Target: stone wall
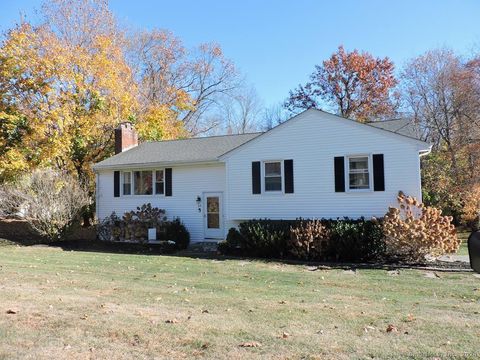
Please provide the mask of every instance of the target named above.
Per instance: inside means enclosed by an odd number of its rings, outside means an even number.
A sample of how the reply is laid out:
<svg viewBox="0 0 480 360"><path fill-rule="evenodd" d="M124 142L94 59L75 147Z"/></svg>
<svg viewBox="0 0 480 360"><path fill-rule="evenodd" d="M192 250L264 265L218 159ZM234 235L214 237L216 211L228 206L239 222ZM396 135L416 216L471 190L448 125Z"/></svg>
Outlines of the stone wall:
<svg viewBox="0 0 480 360"><path fill-rule="evenodd" d="M32 243L41 240L41 238L30 226L26 221L14 219L0 219L0 238L23 243ZM68 236L67 240L96 240L96 231L95 227L84 228L79 226Z"/></svg>

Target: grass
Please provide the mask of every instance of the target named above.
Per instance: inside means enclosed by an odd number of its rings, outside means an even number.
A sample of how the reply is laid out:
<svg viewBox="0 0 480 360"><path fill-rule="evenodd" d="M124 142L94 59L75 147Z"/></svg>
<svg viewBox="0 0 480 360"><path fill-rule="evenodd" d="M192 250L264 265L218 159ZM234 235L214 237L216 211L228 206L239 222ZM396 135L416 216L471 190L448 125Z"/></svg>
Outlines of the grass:
<svg viewBox="0 0 480 360"><path fill-rule="evenodd" d="M460 247L457 253L457 255L468 255L468 245L467 240L468 242L468 237L470 236L470 232L459 232L458 234L458 238L462 240Z"/></svg>
<svg viewBox="0 0 480 360"><path fill-rule="evenodd" d="M475 359L480 356L478 341L480 334L480 280L471 273L437 273L440 277L428 278L422 270L404 270L393 276L384 270L315 270L304 266L256 261L195 259L187 257L119 254L94 252L67 251L50 247L24 247L7 245L0 247L0 359L25 358L40 359L63 358L161 358L180 359L194 357L226 359L271 359L432 358L458 358ZM239 347L243 342L259 342L259 347ZM399 331L387 333L385 328L392 323ZM14 310L16 314L7 314L7 310Z"/></svg>

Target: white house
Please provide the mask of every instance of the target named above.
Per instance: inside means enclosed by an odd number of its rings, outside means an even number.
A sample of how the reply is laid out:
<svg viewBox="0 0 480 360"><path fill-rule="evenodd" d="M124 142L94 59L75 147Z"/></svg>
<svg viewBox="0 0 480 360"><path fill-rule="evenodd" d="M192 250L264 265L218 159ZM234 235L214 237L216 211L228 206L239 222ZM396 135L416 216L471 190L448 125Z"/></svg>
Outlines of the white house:
<svg viewBox="0 0 480 360"><path fill-rule="evenodd" d="M311 108L264 133L218 136L137 144L136 136L131 126L124 124L116 131L116 155L94 165L97 183L96 199L98 219L102 219L113 213L121 214L147 202L166 211L167 217L181 219L189 230L192 242L210 239L224 239L229 228L246 219L265 218L274 219L358 217L383 216L390 206L395 204L399 190L421 199L420 156L428 154L432 146L415 138L410 124L405 119L364 124Z"/></svg>

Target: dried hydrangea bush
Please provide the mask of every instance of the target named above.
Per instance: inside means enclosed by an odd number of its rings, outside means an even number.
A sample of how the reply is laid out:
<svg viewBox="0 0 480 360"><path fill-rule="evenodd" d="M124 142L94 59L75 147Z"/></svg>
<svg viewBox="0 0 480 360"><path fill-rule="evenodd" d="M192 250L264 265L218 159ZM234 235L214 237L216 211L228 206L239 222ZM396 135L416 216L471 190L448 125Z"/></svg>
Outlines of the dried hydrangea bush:
<svg viewBox="0 0 480 360"><path fill-rule="evenodd" d="M458 250L461 241L457 237L455 227L452 223L452 216L443 216L441 210L431 207L426 206L413 197L404 195L401 191L397 198L399 204L399 208L391 207L384 218L383 224L386 246L386 252L389 257L406 261L423 261L426 255L439 256L448 253L454 253Z"/></svg>

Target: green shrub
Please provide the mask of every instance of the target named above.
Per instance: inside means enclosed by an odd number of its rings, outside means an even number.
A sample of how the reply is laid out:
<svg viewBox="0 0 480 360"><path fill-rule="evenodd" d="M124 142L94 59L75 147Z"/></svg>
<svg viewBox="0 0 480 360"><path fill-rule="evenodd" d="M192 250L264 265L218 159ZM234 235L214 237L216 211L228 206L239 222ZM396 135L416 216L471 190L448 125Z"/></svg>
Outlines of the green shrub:
<svg viewBox="0 0 480 360"><path fill-rule="evenodd" d="M355 220L346 218L334 220L310 220L306 219L288 220L252 220L240 223L237 230L231 228L225 242L219 246L219 251L224 254L252 256L270 258L291 258L304 260L371 261L382 258L385 248L383 233L380 222L362 219Z"/></svg>
<svg viewBox="0 0 480 360"><path fill-rule="evenodd" d="M166 233L167 239L175 242L175 246L178 250L187 248L190 242L190 235L188 231L184 225L178 217L172 221L166 221Z"/></svg>
<svg viewBox="0 0 480 360"><path fill-rule="evenodd" d="M333 260L350 261L369 261L378 260L383 257L385 250L385 245L382 227L379 221L366 220L363 218L357 220L345 218L341 220L323 220L325 226L329 229L330 235L328 257Z"/></svg>
<svg viewBox="0 0 480 360"><path fill-rule="evenodd" d="M245 254L251 256L271 258L281 258L287 255L287 243L290 236L290 227L296 223L296 221L275 220L250 220L239 224L239 231L243 242L241 247Z"/></svg>
<svg viewBox="0 0 480 360"><path fill-rule="evenodd" d="M233 227L229 229L226 240L218 243L217 248L218 252L222 254L235 255L243 255L242 247L243 247L245 241L240 233L237 229Z"/></svg>

